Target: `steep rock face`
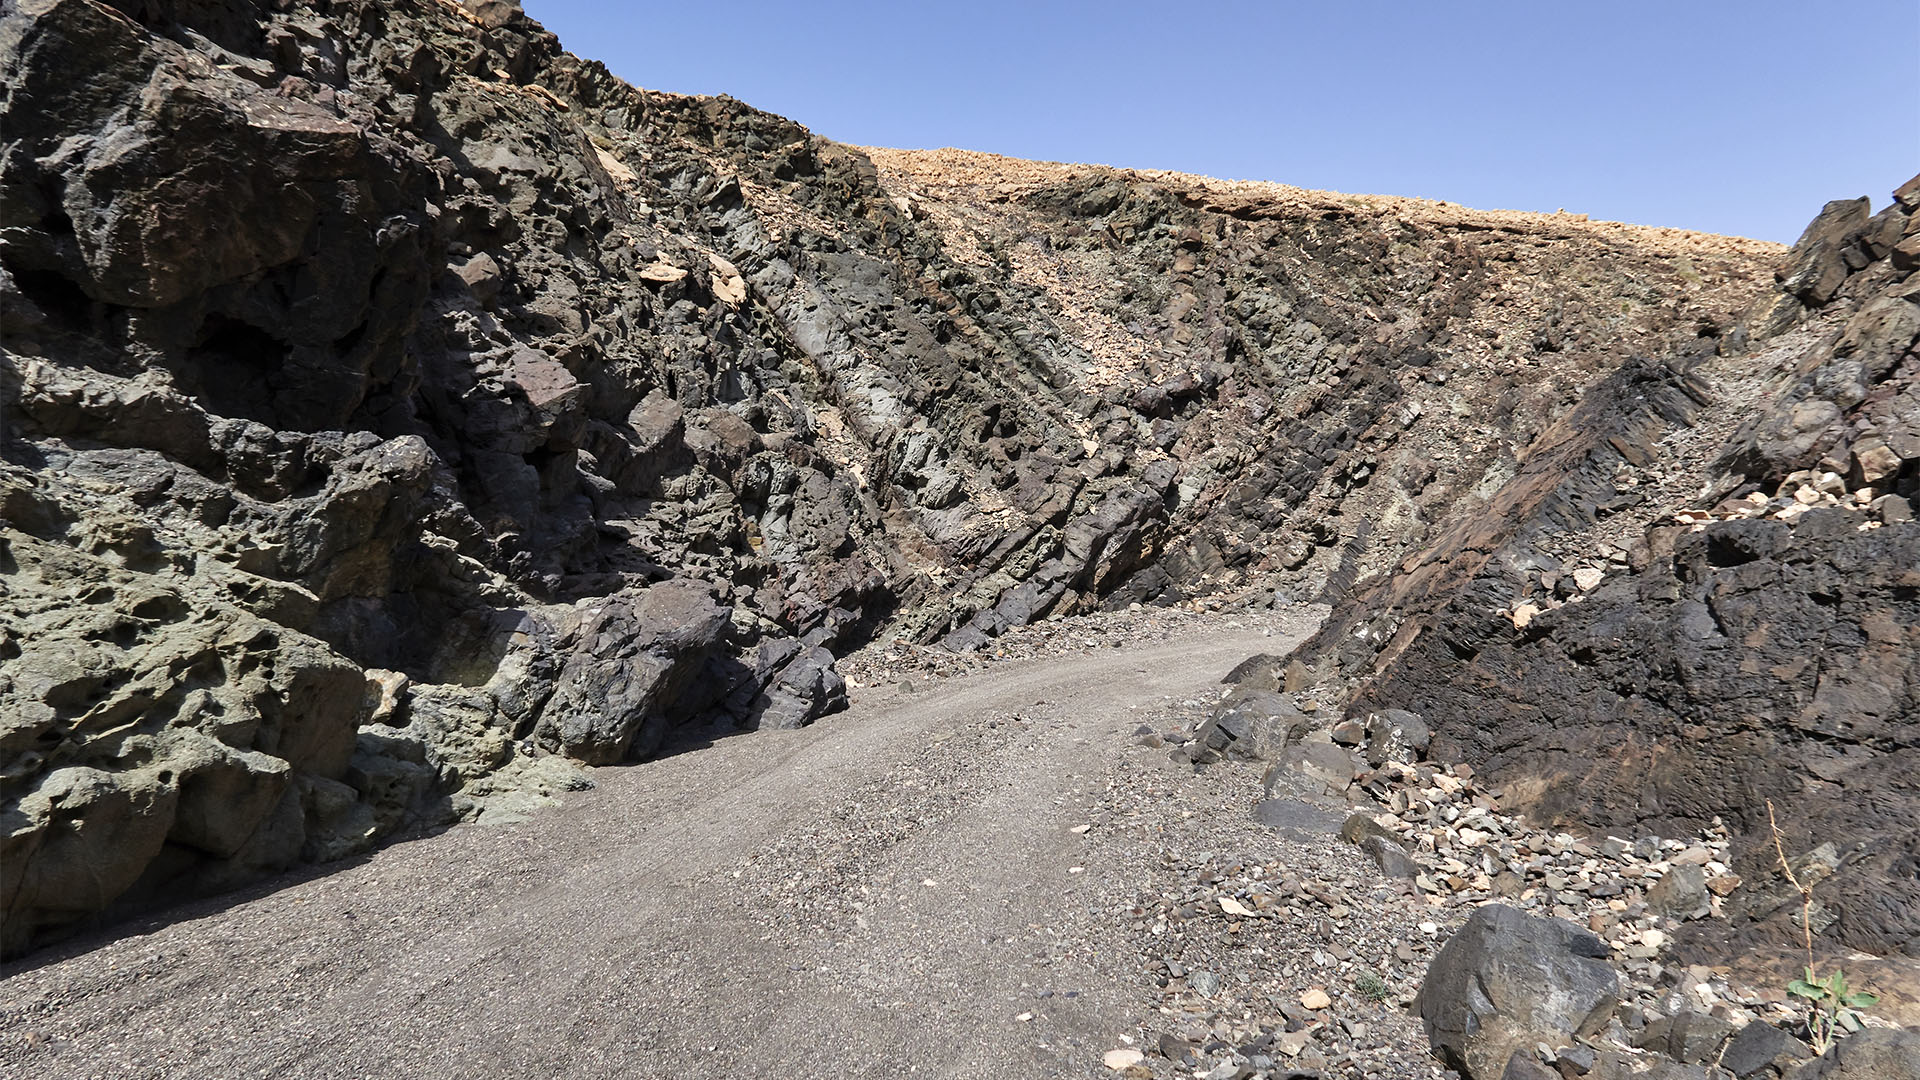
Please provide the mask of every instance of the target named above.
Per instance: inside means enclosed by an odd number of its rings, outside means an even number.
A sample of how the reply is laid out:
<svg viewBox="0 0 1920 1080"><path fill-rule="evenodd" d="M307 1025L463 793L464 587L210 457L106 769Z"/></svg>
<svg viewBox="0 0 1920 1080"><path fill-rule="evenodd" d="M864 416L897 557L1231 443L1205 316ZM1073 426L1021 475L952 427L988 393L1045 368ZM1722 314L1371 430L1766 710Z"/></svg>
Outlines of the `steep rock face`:
<svg viewBox="0 0 1920 1080"><path fill-rule="evenodd" d="M1255 588L1335 596L1501 486L1523 447L1629 353L1682 357L1709 350L1751 298L1772 246L1546 217L962 155L860 152L734 102L641 92L571 55L508 4L415 0L314 4L31 0L0 16L0 304L0 777L2 950L19 949L89 914L211 888L581 781L564 763L644 757L679 723L799 725L846 700L832 655L877 631L978 649L1006 626L1090 608Z"/></svg>
<svg viewBox="0 0 1920 1080"><path fill-rule="evenodd" d="M1862 200L1829 204L1781 266L1779 291L1756 300L1722 356L1629 365L1588 394L1568 420L1541 440L1486 513L1455 521L1434 545L1359 590L1291 660L1325 678L1355 713L1390 706L1419 712L1434 729L1438 754L1468 761L1507 784L1510 799L1540 816L1574 825L1679 831L1720 818L1736 830L1736 870L1746 884L1727 901L1728 921L1691 929L1694 945L1727 933L1745 945L1798 939L1801 899L1779 873L1768 802L1801 881L1815 887L1813 928L1845 947L1920 956L1920 886L1916 886L1920 809L1920 534L1912 504L1920 492L1920 280L1914 277L1920 177L1871 219Z"/></svg>
<svg viewBox="0 0 1920 1080"><path fill-rule="evenodd" d="M1024 312L1047 312L1071 351L1054 375L1089 451L1150 481L1167 474L1164 557L1116 591L1109 602L1259 584L1306 598L1341 595L1359 575L1386 568L1457 510L1481 505L1515 469L1518 452L1576 403L1586 386L1633 354L1691 355L1710 350L1748 296L1766 245L1675 232L1588 223L1573 216L1483 212L1413 200L1338 195L1265 184L1017 161L978 154L870 150L885 186L970 272L1003 277ZM979 554L966 581L993 584L1003 547Z"/></svg>

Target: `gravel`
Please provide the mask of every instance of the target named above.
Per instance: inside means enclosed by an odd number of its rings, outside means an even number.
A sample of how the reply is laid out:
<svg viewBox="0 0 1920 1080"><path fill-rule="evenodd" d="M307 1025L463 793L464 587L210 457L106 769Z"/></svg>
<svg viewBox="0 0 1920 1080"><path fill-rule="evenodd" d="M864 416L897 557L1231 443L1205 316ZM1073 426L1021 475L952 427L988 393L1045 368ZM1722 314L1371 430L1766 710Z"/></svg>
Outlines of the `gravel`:
<svg viewBox="0 0 1920 1080"><path fill-rule="evenodd" d="M7 969L0 985L0 1074L67 1077L650 1076L896 1077L921 1073L1021 1076L1113 1076L1102 1061L1158 1002L1145 994L1137 963L1105 951L1111 911L1146 888L1133 863L1113 863L1086 831L1144 707L1214 692L1216 681L1247 654L1300 638L1318 612L1293 610L1115 648L1073 648L904 691L895 686L855 690L853 709L803 730L727 737L638 766L595 770L596 787L514 825L462 827L43 951Z"/></svg>

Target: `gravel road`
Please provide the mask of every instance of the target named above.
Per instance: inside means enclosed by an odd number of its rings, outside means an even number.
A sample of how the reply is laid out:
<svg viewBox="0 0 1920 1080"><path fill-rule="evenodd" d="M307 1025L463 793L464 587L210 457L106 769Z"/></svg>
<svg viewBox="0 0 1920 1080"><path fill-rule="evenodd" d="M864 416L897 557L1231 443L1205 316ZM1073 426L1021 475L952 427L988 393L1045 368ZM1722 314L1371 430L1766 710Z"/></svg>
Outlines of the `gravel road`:
<svg viewBox="0 0 1920 1080"><path fill-rule="evenodd" d="M1105 1075L1099 1057L1152 1006L1083 944L1106 937L1090 924L1143 885L1078 833L1118 767L1141 708L1214 692L1217 679L1252 652L1284 650L1312 627L1307 612L1256 628L1218 628L1121 648L1085 648L1058 658L1001 663L965 677L862 691L851 710L799 731L743 735L637 766L597 771L598 788L519 825L455 830L171 914L166 919L30 956L0 983L0 1074L48 1077L1025 1077Z"/></svg>

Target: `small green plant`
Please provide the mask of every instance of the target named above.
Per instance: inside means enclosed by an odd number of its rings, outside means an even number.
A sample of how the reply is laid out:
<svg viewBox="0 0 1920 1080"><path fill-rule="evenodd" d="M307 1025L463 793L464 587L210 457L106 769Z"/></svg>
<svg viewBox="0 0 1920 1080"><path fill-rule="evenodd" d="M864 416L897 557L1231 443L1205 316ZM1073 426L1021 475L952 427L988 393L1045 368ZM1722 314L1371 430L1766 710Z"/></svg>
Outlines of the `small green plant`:
<svg viewBox="0 0 1920 1080"><path fill-rule="evenodd" d="M1362 969L1355 975L1354 986L1357 993L1364 999L1376 1003L1383 1002L1389 997L1390 989L1384 979L1370 971Z"/></svg>
<svg viewBox="0 0 1920 1080"><path fill-rule="evenodd" d="M1824 1055L1841 1035L1859 1032L1863 1027L1861 1011L1877 1003L1880 997L1871 993L1848 990L1844 971L1836 969L1833 975L1823 980L1815 975L1812 933L1812 887L1798 880L1785 854L1782 834L1777 822L1772 801L1767 800L1769 823L1782 875L1800 894L1803 902L1801 924L1808 961L1802 978L1791 981L1787 987L1789 994L1809 1000L1807 1026L1809 1039L1816 1055Z"/></svg>
<svg viewBox="0 0 1920 1080"><path fill-rule="evenodd" d="M1878 995L1848 989L1844 971L1838 970L1825 979L1818 978L1813 968L1808 965L1803 978L1791 981L1787 987L1789 994L1809 1000L1807 1026L1814 1053L1824 1055L1842 1033L1852 1034L1862 1029L1862 1010L1869 1008L1879 1001Z"/></svg>

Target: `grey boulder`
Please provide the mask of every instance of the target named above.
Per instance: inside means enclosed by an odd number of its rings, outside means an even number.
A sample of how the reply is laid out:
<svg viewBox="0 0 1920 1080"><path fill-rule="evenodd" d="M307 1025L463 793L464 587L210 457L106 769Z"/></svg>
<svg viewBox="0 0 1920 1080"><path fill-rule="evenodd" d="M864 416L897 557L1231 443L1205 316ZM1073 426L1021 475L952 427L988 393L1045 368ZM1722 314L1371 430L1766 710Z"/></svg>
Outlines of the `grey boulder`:
<svg viewBox="0 0 1920 1080"><path fill-rule="evenodd" d="M1843 1038L1822 1057L1805 1063L1787 1075L1790 1080L1920 1080L1920 1031L1873 1028Z"/></svg>
<svg viewBox="0 0 1920 1080"><path fill-rule="evenodd" d="M1274 761L1310 726L1309 718L1279 694L1256 691L1234 695L1195 732L1201 747L1192 754L1195 761L1202 764L1223 759Z"/></svg>
<svg viewBox="0 0 1920 1080"><path fill-rule="evenodd" d="M1471 1080L1493 1080L1501 1076L1517 1049L1530 1053L1536 1045L1559 1046L1601 1030L1618 1003L1619 980L1606 958L1610 953L1602 940L1561 920L1536 918L1502 904L1480 906L1433 960L1413 1005L1439 1058Z"/></svg>
<svg viewBox="0 0 1920 1080"><path fill-rule="evenodd" d="M728 615L699 588L665 583L648 588L632 601L611 598L598 602L590 613L536 729L536 742L545 747L591 765L608 764L650 753L664 736L667 726L664 714L723 641Z"/></svg>

